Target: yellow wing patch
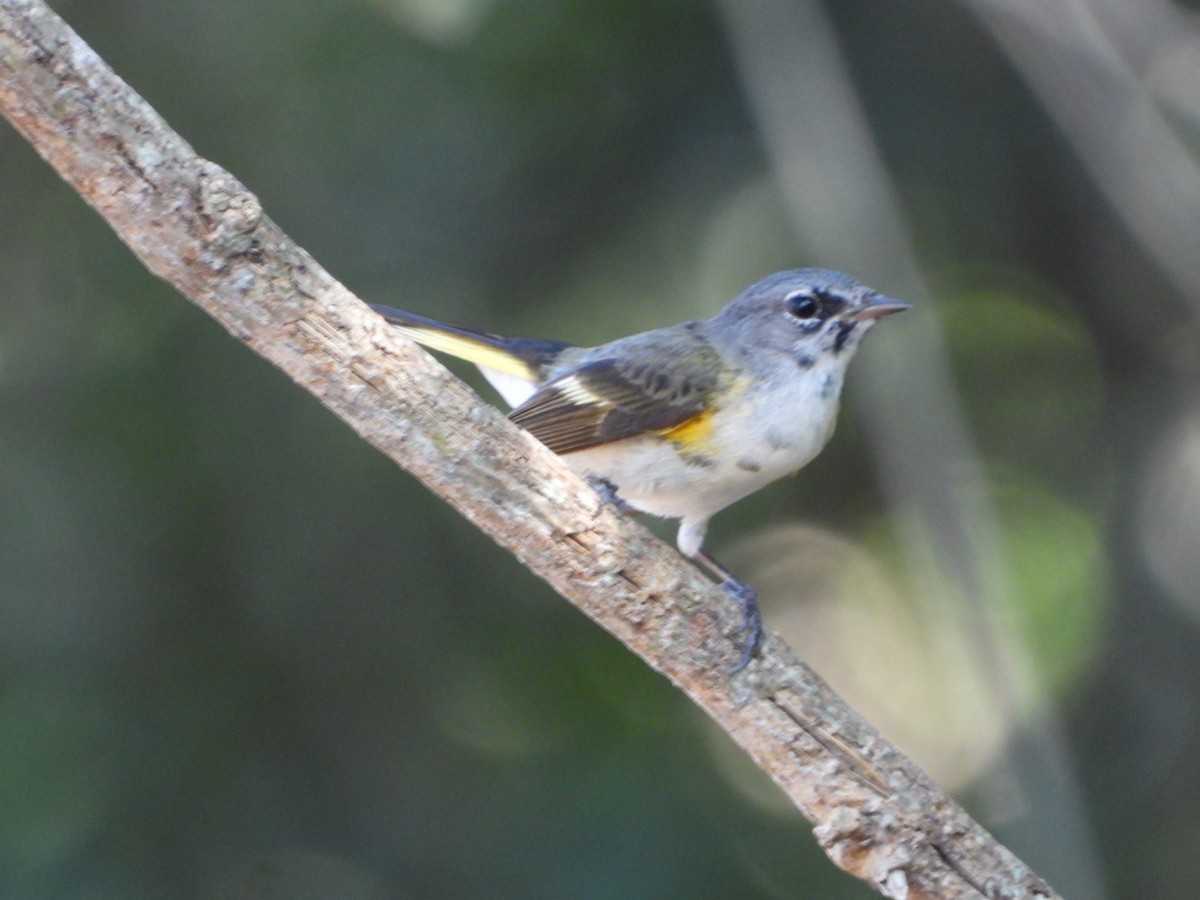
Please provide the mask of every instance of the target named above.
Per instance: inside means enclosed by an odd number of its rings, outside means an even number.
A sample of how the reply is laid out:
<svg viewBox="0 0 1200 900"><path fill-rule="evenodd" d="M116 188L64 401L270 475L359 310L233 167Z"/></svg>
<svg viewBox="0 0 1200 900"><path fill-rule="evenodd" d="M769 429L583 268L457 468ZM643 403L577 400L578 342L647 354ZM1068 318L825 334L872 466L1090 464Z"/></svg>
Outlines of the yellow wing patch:
<svg viewBox="0 0 1200 900"><path fill-rule="evenodd" d="M697 415L669 429L659 432L660 436L673 444L683 453L705 453L713 432L714 408L709 407Z"/></svg>
<svg viewBox="0 0 1200 900"><path fill-rule="evenodd" d="M731 403L736 403L751 384L749 376L741 375L727 384L719 403L708 406L698 414L670 428L657 432L660 436L673 444L684 455L705 455L713 451L712 440L714 433L714 417L721 406L729 407Z"/></svg>

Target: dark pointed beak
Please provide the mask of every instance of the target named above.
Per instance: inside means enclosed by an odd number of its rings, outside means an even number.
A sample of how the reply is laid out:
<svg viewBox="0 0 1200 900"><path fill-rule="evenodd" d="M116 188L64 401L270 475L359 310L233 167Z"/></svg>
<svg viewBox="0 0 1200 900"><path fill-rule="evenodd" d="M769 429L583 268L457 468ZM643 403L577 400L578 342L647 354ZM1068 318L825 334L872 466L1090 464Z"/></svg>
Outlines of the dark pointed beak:
<svg viewBox="0 0 1200 900"><path fill-rule="evenodd" d="M901 312L910 308L909 304L881 295L876 295L864 302L864 306L849 317L855 321L872 320L878 319L891 314Z"/></svg>

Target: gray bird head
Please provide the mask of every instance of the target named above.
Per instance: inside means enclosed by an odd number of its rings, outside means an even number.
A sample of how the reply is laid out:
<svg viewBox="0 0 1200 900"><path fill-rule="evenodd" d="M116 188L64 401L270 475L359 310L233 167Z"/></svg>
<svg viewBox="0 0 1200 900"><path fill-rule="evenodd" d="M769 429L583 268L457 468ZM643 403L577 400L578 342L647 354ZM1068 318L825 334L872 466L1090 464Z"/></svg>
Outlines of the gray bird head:
<svg viewBox="0 0 1200 900"><path fill-rule="evenodd" d="M878 318L910 308L908 304L886 297L844 273L823 269L798 269L773 274L757 282L732 301L712 321L714 337L731 338L737 347L770 354L787 353L803 368L810 368L822 360L848 361L862 336Z"/></svg>

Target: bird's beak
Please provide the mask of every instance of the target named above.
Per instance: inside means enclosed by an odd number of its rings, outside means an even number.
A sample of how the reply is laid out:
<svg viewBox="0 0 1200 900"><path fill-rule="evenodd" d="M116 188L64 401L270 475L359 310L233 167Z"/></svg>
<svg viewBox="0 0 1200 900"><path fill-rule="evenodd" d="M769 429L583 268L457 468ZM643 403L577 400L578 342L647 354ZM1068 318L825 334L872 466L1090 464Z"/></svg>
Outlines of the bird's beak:
<svg viewBox="0 0 1200 900"><path fill-rule="evenodd" d="M850 318L856 321L873 320L909 309L909 304L881 295L876 295L866 301L863 308L852 314Z"/></svg>

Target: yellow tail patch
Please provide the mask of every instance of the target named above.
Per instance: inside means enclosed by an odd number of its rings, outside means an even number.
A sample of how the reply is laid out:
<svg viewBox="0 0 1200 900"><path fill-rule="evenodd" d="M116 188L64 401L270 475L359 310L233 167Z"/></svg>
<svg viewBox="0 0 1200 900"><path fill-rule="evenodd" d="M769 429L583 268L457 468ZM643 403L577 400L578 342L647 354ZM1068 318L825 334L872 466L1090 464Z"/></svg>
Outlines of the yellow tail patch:
<svg viewBox="0 0 1200 900"><path fill-rule="evenodd" d="M406 337L428 348L472 363L478 366L532 382L537 381L537 373L517 357L499 348L446 332L393 322L392 326Z"/></svg>

